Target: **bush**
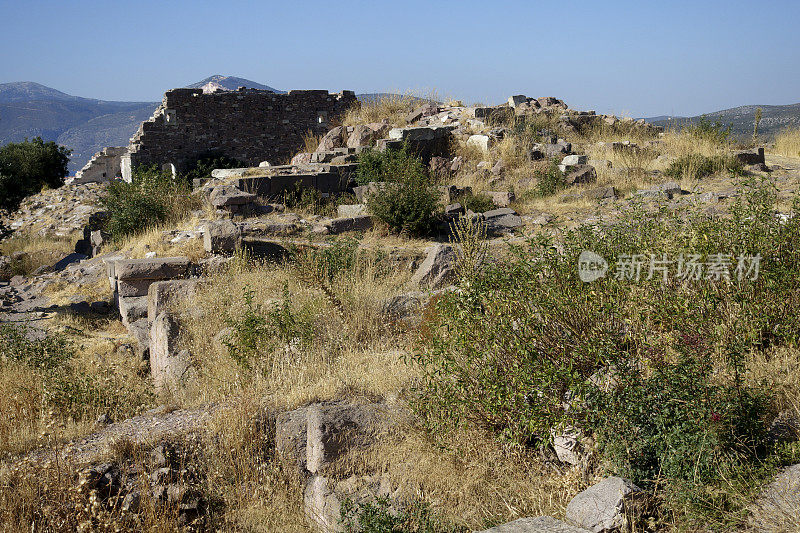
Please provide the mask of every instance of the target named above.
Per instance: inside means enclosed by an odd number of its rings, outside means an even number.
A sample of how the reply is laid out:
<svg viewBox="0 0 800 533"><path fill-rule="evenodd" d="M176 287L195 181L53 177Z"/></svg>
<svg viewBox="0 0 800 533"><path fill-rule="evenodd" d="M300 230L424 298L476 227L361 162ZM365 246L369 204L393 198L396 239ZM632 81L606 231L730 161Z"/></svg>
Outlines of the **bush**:
<svg viewBox="0 0 800 533"><path fill-rule="evenodd" d="M103 206L108 210L109 216L107 223L107 229L114 238L120 238L146 230L156 225L171 221L177 221L198 205L199 201L196 197L192 196L188 186L183 179L176 179L168 172L150 168L135 168L131 183L117 180L111 183L102 201Z"/></svg>
<svg viewBox="0 0 800 533"><path fill-rule="evenodd" d="M370 149L363 151L359 156L359 164L356 174L356 182L360 185L365 185L372 182L424 182L427 178L427 173L422 161L405 146L398 150L387 150L383 152Z"/></svg>
<svg viewBox="0 0 800 533"><path fill-rule="evenodd" d="M482 213L494 209L495 207L494 203L491 197L485 194L477 194L469 193L462 198L463 206L465 209L470 210L476 213Z"/></svg>
<svg viewBox="0 0 800 533"><path fill-rule="evenodd" d="M39 136L30 141L26 140L20 143L10 143L0 148L0 209L14 211L25 197L38 192L44 187L56 188L61 186L68 172L69 157L72 151L50 141L45 143Z"/></svg>
<svg viewBox="0 0 800 533"><path fill-rule="evenodd" d="M347 533L439 533L467 531L466 529L444 524L435 518L429 508L421 502L416 502L404 509L397 511L393 510L387 498L379 498L373 503L369 502L358 504L347 498L342 504L340 514L343 530Z"/></svg>
<svg viewBox="0 0 800 533"><path fill-rule="evenodd" d="M683 132L699 140L710 142L713 144L725 144L729 139L732 127L730 125L726 126L719 122L712 122L707 116L702 116L697 122L689 123L683 127Z"/></svg>
<svg viewBox="0 0 800 533"><path fill-rule="evenodd" d="M557 159L552 159L546 170L535 170L534 177L537 181L535 187L525 194L530 197L538 198L551 196L566 187L563 174L558 167L559 163Z"/></svg>
<svg viewBox="0 0 800 533"><path fill-rule="evenodd" d="M800 272L800 202L796 201L792 217L783 223L774 216L776 193L769 183L750 180L740 184L743 192L726 219L707 219L682 212L653 215L635 209L616 224L602 228L582 227L566 232L557 252L549 237L535 237L506 259L496 261L441 298L424 330L426 343L415 358L423 376L414 405L433 432L460 424L477 425L518 443L548 445L552 429L565 424L595 431L605 462L614 471L633 477L633 481L676 491L685 486L707 485L693 492L712 491L723 483L721 470L754 463L770 407L764 390L744 386L744 361L750 352L776 346L795 346L800 339L800 298L795 285ZM625 277L624 258L660 256L664 253L677 256L730 254L730 278L680 279L674 274L666 280L657 272L649 278L646 264L637 283ZM578 257L588 249L608 260L607 274L587 285L578 278ZM737 256L761 254L759 276L736 278ZM603 374L612 375L618 386L607 392L598 391L595 382Z"/></svg>
<svg viewBox="0 0 800 533"><path fill-rule="evenodd" d="M288 346L296 344L305 345L309 344L313 338L313 330L310 322L304 315L295 313L290 307L291 295L285 285L282 302L274 304L270 309L264 310L261 305L254 304L254 292L248 286L243 289L244 311L238 316L227 316L226 321L228 326L232 328L232 334L224 341L230 357L243 368L250 370L256 368L264 372L271 367L271 356L275 349L281 345Z"/></svg>
<svg viewBox="0 0 800 533"><path fill-rule="evenodd" d="M742 166L740 162L734 157L726 156L719 156L709 157L699 154L691 154L679 158L671 163L664 173L667 177L678 180L683 179L701 179L716 173L726 171L736 174L741 172Z"/></svg>
<svg viewBox="0 0 800 533"><path fill-rule="evenodd" d="M399 150L388 150L384 152L366 151L361 154L357 178L359 185L374 182L384 182L385 186L379 191L369 196L367 203L369 211L395 231L416 236L427 235L439 219L440 195L431 182L420 159L415 156L405 147Z"/></svg>

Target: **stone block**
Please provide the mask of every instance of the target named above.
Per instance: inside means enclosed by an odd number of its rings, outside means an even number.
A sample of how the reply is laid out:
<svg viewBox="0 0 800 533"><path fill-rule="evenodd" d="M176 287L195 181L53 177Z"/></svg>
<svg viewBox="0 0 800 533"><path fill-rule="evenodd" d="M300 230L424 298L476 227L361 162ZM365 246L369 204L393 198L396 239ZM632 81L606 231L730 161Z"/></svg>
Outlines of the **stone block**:
<svg viewBox="0 0 800 533"><path fill-rule="evenodd" d="M338 217L342 218L346 218L360 216L367 214L366 204L344 204L337 207L337 211Z"/></svg>
<svg viewBox="0 0 800 533"><path fill-rule="evenodd" d="M627 524L626 505L635 494L642 490L630 481L619 477L609 477L583 491L574 497L567 506L566 515L567 520L595 533L606 531L614 531L625 528Z"/></svg>
<svg viewBox="0 0 800 533"><path fill-rule="evenodd" d="M503 233L522 226L522 220L513 209L507 208L500 208L482 213L482 218L486 226L487 232L494 233Z"/></svg>
<svg viewBox="0 0 800 533"><path fill-rule="evenodd" d="M337 234L352 231L364 231L369 229L373 226L372 218L367 215L360 215L360 216L332 219L325 224L330 234Z"/></svg>
<svg viewBox="0 0 800 533"><path fill-rule="evenodd" d="M181 300L191 300L195 298L198 292L200 285L200 280L196 279L183 279L179 280L171 280L154 282L149 286L147 294L148 300L148 307L147 316L149 321L153 322L160 313L166 311L177 302Z"/></svg>
<svg viewBox="0 0 800 533"><path fill-rule="evenodd" d="M471 135L467 141L467 146L472 146L476 147L487 153L494 143L492 139L487 135Z"/></svg>
<svg viewBox="0 0 800 533"><path fill-rule="evenodd" d="M434 244L428 248L427 254L425 259L411 278L410 283L414 285L429 287L434 288L439 288L451 281L455 274L456 255L452 246L445 244Z"/></svg>
<svg viewBox="0 0 800 533"><path fill-rule="evenodd" d="M204 235L204 248L206 252L213 253L231 253L236 249L239 244L240 236L240 229L236 224L229 220L212 221L206 224Z"/></svg>
<svg viewBox="0 0 800 533"><path fill-rule="evenodd" d="M147 296L141 296L139 297L118 297L118 303L122 324L127 328L132 323L143 318L147 317Z"/></svg>
<svg viewBox="0 0 800 533"><path fill-rule="evenodd" d="M161 312L152 323L150 333L150 365L154 386L157 391L171 390L175 391L183 388L192 375L193 371L191 356L187 350L178 351L178 341L180 329L177 319L169 313Z"/></svg>
<svg viewBox="0 0 800 533"><path fill-rule="evenodd" d="M158 258L136 259L118 260L114 268L116 280L156 280L180 278L186 276L188 272L190 264L190 260L186 257L171 257L167 258Z"/></svg>
<svg viewBox="0 0 800 533"><path fill-rule="evenodd" d="M118 297L136 297L147 296L149 286L153 283L153 280L147 279L133 279L129 280L119 280L117 284Z"/></svg>
<svg viewBox="0 0 800 533"><path fill-rule="evenodd" d="M486 194L490 196L494 204L499 207L508 207L511 202L515 200L515 194L510 191L487 191Z"/></svg>

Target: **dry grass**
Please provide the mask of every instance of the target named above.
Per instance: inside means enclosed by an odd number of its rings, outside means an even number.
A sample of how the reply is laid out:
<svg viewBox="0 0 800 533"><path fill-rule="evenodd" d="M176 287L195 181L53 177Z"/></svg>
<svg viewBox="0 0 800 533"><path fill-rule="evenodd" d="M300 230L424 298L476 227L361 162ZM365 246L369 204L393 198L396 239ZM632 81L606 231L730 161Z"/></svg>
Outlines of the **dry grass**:
<svg viewBox="0 0 800 533"><path fill-rule="evenodd" d="M396 127L407 126L406 115L421 105L421 100L428 100L441 101L435 91L430 91L423 94L409 91L402 94L389 94L364 101L348 110L342 120L342 125L347 126L381 122L385 120L390 124Z"/></svg>
<svg viewBox="0 0 800 533"><path fill-rule="evenodd" d="M288 408L321 398L334 398L351 389L378 396L403 388L408 379L407 368L400 359L404 350L409 348L409 339L395 336L380 317L380 301L401 290L408 274L385 274L375 261L366 256L358 269L332 281L330 288L341 303L341 309L319 288L303 282L294 267L241 262L212 280L193 307L203 310L188 320L187 342L202 368L199 401L209 401L248 390L257 391L258 397L275 398L275 404ZM258 373L241 367L228 354L227 348L214 340L214 336L227 326L226 318L242 316L245 290L253 290L253 302L265 312L284 300L284 290L288 290L292 312L313 327L314 339L309 346L280 345L263 354Z"/></svg>
<svg viewBox="0 0 800 533"><path fill-rule="evenodd" d="M11 270L11 275L29 275L39 267L53 264L74 251L74 244L78 236L46 237L20 233L13 236L0 243L0 255L10 256L18 251L22 254L20 258L12 261Z"/></svg>
<svg viewBox="0 0 800 533"><path fill-rule="evenodd" d="M800 157L800 128L793 128L791 129L787 129L776 135L773 152L788 157Z"/></svg>

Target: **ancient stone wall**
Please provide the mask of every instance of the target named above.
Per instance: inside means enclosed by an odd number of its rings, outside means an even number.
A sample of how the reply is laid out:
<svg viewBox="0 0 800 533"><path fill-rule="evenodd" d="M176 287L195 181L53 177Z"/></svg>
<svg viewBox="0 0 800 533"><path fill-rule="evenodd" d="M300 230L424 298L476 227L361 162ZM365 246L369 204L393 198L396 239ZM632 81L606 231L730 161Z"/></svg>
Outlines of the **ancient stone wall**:
<svg viewBox="0 0 800 533"><path fill-rule="evenodd" d="M76 175L72 183L76 184L94 182L100 183L107 182L121 175L121 158L128 153L127 147L107 147L95 154L92 158Z"/></svg>
<svg viewBox="0 0 800 533"><path fill-rule="evenodd" d="M249 166L256 166L263 160L277 165L287 162L303 145L303 136L310 131L316 135L325 134L331 126L357 99L352 91L331 94L323 90L290 91L287 95L252 89L206 93L199 89L174 89L166 93L162 103L149 120L142 123L129 146L130 155L122 159L122 176L129 181L132 168L140 165L170 168L178 172L185 171L199 156L213 152L237 159Z"/></svg>

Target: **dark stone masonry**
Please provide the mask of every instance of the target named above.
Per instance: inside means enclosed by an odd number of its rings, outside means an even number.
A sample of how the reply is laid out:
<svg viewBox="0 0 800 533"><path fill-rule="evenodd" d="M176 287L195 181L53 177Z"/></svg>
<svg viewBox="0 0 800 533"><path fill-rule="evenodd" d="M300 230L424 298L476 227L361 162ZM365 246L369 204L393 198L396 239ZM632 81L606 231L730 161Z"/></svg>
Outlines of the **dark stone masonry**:
<svg viewBox="0 0 800 533"><path fill-rule="evenodd" d="M303 136L310 132L315 135L324 134L357 100L352 90L330 95L326 90L298 90L283 94L262 90L240 88L236 91L223 91L204 93L202 89L176 89L166 92L162 103L148 121L143 122L131 141L129 155L122 157L122 175L129 182L132 168L140 165L147 166L155 165L179 172L185 171L199 156L213 152L237 159L249 166L256 166L264 160L274 165L286 163L303 145Z"/></svg>

